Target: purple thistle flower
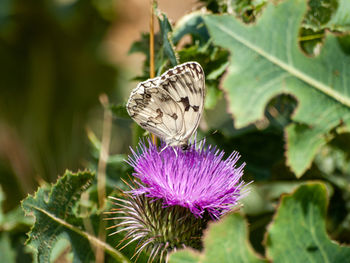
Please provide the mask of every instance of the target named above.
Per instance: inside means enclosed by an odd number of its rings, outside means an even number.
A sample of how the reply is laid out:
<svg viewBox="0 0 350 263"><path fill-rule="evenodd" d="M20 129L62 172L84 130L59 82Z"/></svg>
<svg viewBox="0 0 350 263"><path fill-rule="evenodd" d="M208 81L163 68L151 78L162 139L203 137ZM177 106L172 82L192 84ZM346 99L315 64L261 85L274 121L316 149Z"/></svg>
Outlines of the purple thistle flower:
<svg viewBox="0 0 350 263"><path fill-rule="evenodd" d="M166 146L163 144L160 149L148 140L148 147L144 142L140 142L137 152L131 149L132 153L127 162L133 167L135 171L134 176L140 179L138 183L139 188L132 190L133 195L143 195L156 200L163 200L164 207L175 206L179 206L187 208L197 217L202 217L206 211L213 218L217 219L238 204L238 201L246 192L242 190L245 185L241 178L243 174L244 163L238 167L235 167L240 156L235 150L226 160L223 160L224 152L210 145L205 148L205 141L190 144L188 150L183 151L178 147L168 147L162 150L159 150Z"/></svg>

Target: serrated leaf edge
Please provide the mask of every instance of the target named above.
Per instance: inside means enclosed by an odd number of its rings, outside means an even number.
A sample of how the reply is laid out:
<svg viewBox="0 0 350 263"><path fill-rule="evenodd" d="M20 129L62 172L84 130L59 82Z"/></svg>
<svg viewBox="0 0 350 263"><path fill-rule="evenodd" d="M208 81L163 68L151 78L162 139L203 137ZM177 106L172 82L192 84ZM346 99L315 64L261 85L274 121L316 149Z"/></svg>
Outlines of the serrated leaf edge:
<svg viewBox="0 0 350 263"><path fill-rule="evenodd" d="M36 210L44 214L50 218L54 221L62 225L72 231L85 238L92 244L98 247L103 247L108 254L124 263L131 263L124 255L114 248L108 244L100 240L96 237L89 234L61 219L43 209L42 208L27 204L26 206ZM36 222L36 216L34 214L28 213L24 207L23 202L29 198L33 198L34 200L41 188L39 187L37 191L32 195L28 195L25 199L21 201L21 206L26 216L33 216L35 219L35 221L30 230L27 234L28 238L24 243L29 246L36 255L38 252L37 248L36 248L29 243L31 239L31 234ZM51 196L53 188L59 184L63 176L68 175L73 176L77 176L82 173L88 173L95 174L87 169L86 170L73 173L67 169L64 174L64 175L57 179L56 183L51 184L51 188L49 193L48 198ZM89 179L81 188L83 192L91 183L92 179Z"/></svg>

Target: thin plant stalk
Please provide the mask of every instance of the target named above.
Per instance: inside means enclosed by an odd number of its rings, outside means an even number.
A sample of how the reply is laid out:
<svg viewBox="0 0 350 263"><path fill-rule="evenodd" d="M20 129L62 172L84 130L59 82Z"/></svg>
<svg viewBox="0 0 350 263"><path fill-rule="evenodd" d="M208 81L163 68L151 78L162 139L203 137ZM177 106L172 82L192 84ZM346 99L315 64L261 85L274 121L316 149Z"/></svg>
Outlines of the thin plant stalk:
<svg viewBox="0 0 350 263"><path fill-rule="evenodd" d="M110 111L108 107L109 102L106 94L102 94L100 97L100 101L103 106L104 110L104 116L102 136L100 153L98 165L97 184L98 196L99 208L101 211L104 207L106 198L106 167L108 159L109 153L109 149L111 137L112 121L112 116ZM105 226L106 228L105 221L101 220L99 228L98 237L104 243L106 239ZM104 249L101 247L97 247L96 252L96 263L104 263Z"/></svg>
<svg viewBox="0 0 350 263"><path fill-rule="evenodd" d="M155 0L150 0L150 38L149 36L150 44L150 51L149 49L150 55L150 78L154 78L155 76L154 56L154 10ZM152 135L152 143L156 145L157 143L157 138L153 133Z"/></svg>

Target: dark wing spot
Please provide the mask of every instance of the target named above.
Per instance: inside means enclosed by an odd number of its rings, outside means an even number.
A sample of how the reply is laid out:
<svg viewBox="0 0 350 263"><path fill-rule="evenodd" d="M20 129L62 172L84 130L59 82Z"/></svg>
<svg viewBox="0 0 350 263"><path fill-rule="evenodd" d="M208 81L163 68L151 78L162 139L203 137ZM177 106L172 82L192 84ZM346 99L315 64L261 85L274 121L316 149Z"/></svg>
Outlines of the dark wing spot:
<svg viewBox="0 0 350 263"><path fill-rule="evenodd" d="M152 97L151 94L146 93L145 96L147 98L151 98Z"/></svg>
<svg viewBox="0 0 350 263"><path fill-rule="evenodd" d="M142 99L134 99L135 103L138 105L143 105L144 100Z"/></svg>
<svg viewBox="0 0 350 263"><path fill-rule="evenodd" d="M169 92L169 87L168 89L169 85L168 84L164 84L161 86L165 91Z"/></svg>
<svg viewBox="0 0 350 263"><path fill-rule="evenodd" d="M138 106L137 107L141 110L142 110L146 107L145 104L140 103L136 105Z"/></svg>
<svg viewBox="0 0 350 263"><path fill-rule="evenodd" d="M158 113L157 118L159 118L163 117L163 113L159 107L156 111Z"/></svg>
<svg viewBox="0 0 350 263"><path fill-rule="evenodd" d="M178 118L177 114L175 113L174 113L170 116L175 120L179 119Z"/></svg>
<svg viewBox="0 0 350 263"><path fill-rule="evenodd" d="M165 73L169 76L173 76L174 74L175 73L171 70L169 70L169 71Z"/></svg>
<svg viewBox="0 0 350 263"><path fill-rule="evenodd" d="M198 112L199 108L199 106L192 106L193 110L196 112Z"/></svg>
<svg viewBox="0 0 350 263"><path fill-rule="evenodd" d="M183 102L184 108L185 106L185 111L188 111L190 108L189 100L187 96L186 97L182 97L180 101L182 104Z"/></svg>
<svg viewBox="0 0 350 263"><path fill-rule="evenodd" d="M161 96L160 100L163 102L169 101L171 98L170 96L165 94L161 94Z"/></svg>

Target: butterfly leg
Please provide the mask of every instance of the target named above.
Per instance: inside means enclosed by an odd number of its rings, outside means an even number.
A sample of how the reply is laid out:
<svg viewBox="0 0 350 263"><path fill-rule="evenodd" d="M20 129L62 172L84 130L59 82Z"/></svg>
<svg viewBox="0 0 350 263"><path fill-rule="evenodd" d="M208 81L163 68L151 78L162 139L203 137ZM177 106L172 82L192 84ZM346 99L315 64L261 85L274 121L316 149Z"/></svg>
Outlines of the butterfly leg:
<svg viewBox="0 0 350 263"><path fill-rule="evenodd" d="M173 149L176 156L177 158L178 156L178 155L176 150L173 146L172 149Z"/></svg>
<svg viewBox="0 0 350 263"><path fill-rule="evenodd" d="M169 145L166 145L165 147L161 149L160 154L162 152L167 148L168 148Z"/></svg>
<svg viewBox="0 0 350 263"><path fill-rule="evenodd" d="M165 147L161 149L160 154L162 152L170 146L168 145L165 146ZM170 147L173 149L176 156L177 158L178 156L176 149L174 147Z"/></svg>

